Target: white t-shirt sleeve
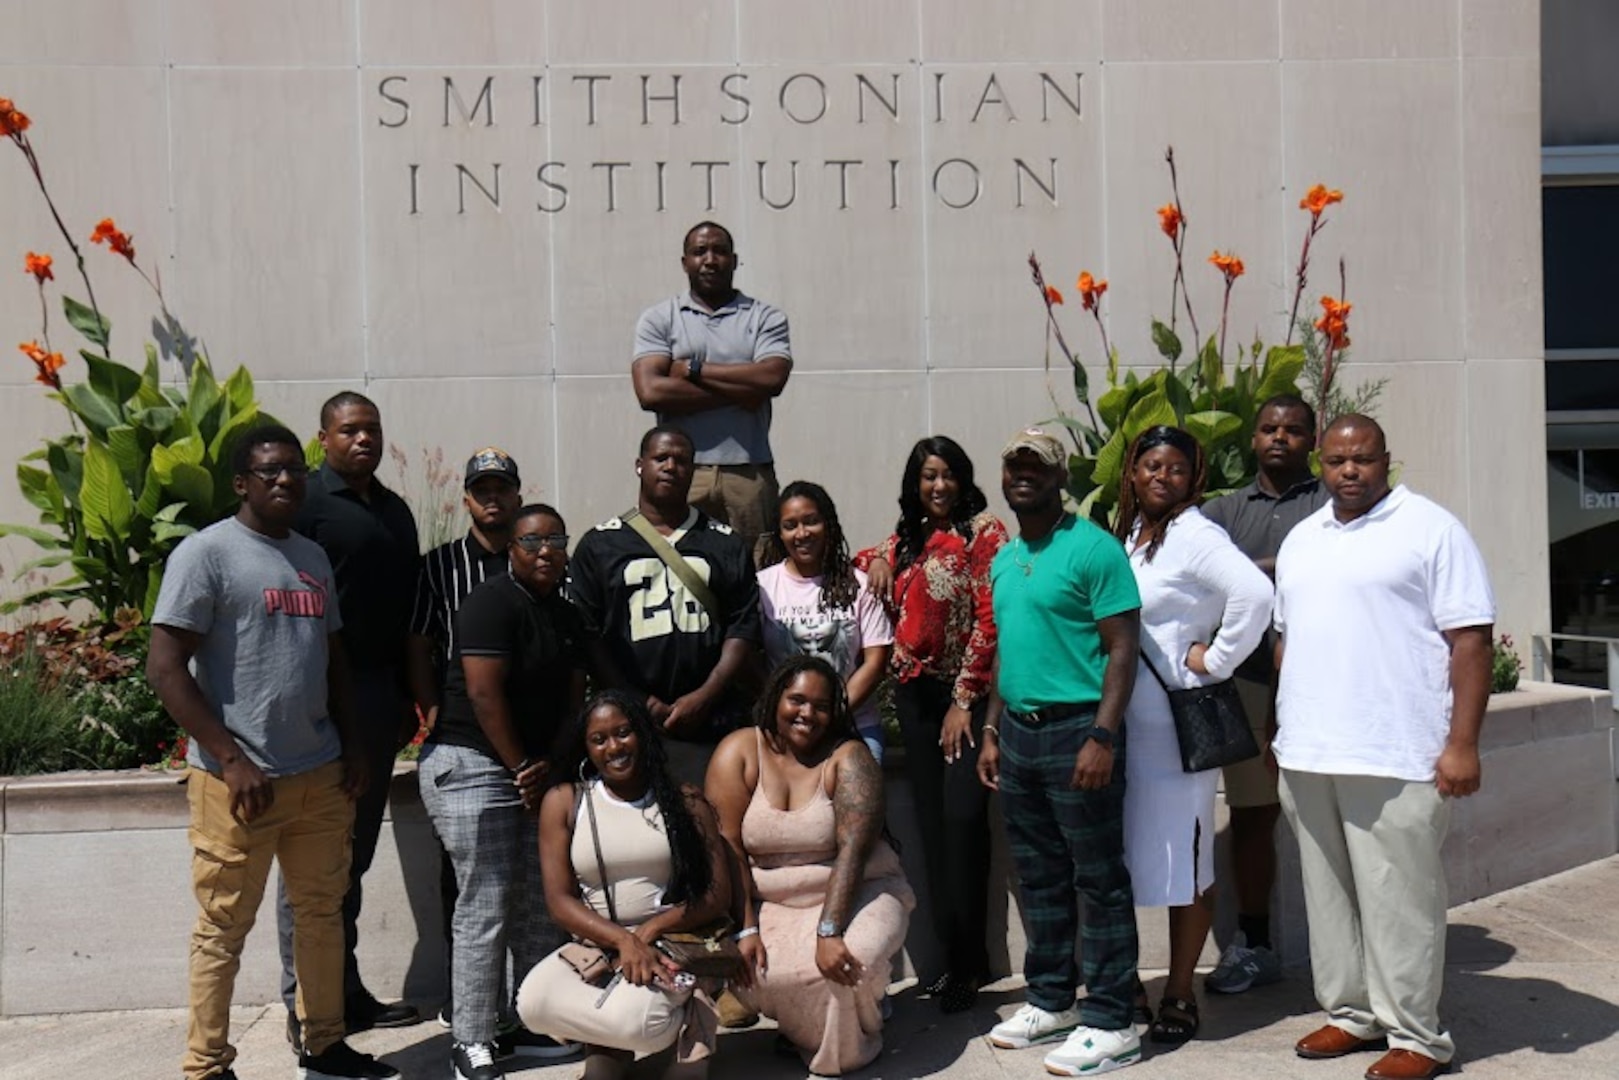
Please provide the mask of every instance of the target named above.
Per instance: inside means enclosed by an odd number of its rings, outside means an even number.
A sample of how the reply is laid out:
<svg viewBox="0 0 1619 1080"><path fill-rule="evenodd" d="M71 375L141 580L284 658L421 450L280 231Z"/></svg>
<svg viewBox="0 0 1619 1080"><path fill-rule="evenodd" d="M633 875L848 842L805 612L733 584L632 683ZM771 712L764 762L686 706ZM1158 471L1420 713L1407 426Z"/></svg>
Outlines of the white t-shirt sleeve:
<svg viewBox="0 0 1619 1080"><path fill-rule="evenodd" d="M1266 575L1231 542L1222 529L1209 523L1211 527L1198 531L1196 552L1188 562L1188 568L1198 582L1224 599L1224 608L1218 629L1203 658L1209 675L1222 679L1230 677L1259 644L1271 617L1273 605L1273 589Z"/></svg>
<svg viewBox="0 0 1619 1080"><path fill-rule="evenodd" d="M860 631L862 648L892 644L895 638L891 622L879 599L868 592L866 574L855 571L859 590L855 604L855 612Z"/></svg>
<svg viewBox="0 0 1619 1080"><path fill-rule="evenodd" d="M1495 604L1484 560L1473 539L1459 522L1452 520L1440 533L1427 564L1430 603L1435 625L1442 631L1489 624L1495 622Z"/></svg>

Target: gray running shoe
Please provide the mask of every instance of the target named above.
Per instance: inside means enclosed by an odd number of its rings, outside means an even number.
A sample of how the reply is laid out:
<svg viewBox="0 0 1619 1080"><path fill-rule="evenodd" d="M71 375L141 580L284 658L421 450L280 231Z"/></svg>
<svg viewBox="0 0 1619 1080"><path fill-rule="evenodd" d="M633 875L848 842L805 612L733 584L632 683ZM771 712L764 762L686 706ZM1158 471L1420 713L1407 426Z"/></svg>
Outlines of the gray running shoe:
<svg viewBox="0 0 1619 1080"><path fill-rule="evenodd" d="M1242 993L1253 987L1276 982L1283 978L1280 960L1275 952L1265 947L1249 948L1240 939L1227 947L1216 967L1205 979L1205 986L1211 992L1230 995Z"/></svg>

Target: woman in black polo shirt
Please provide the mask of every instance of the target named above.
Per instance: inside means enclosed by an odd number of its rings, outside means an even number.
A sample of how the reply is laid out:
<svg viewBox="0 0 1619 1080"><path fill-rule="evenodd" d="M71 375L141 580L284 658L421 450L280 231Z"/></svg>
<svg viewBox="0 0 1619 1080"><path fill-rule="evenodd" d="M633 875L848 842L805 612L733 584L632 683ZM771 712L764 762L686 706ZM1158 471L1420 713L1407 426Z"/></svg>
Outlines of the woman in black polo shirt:
<svg viewBox="0 0 1619 1080"><path fill-rule="evenodd" d="M424 748L418 775L424 804L453 864L460 893L452 921L452 1064L461 1080L498 1080L503 1075L494 1059L504 956L509 946L518 972L526 972L560 944L563 937L546 914L538 860L537 807L552 745L562 724L583 705L586 667L585 630L572 605L558 593L566 572L568 535L558 512L537 503L519 510L508 547L509 571L489 579L470 593L457 614L456 656L449 669L439 719ZM579 1049L523 1034L520 1053L555 1058Z"/></svg>

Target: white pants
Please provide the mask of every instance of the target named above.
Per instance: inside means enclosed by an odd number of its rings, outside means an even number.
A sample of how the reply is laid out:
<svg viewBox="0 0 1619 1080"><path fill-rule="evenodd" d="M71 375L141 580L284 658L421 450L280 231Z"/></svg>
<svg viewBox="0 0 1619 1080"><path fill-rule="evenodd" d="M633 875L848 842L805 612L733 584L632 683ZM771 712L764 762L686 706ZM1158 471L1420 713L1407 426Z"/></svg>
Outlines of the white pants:
<svg viewBox="0 0 1619 1080"><path fill-rule="evenodd" d="M1447 891L1440 851L1449 824L1449 802L1433 784L1376 777L1319 774L1285 769L1281 771L1280 802L1299 840L1315 995L1332 1024L1362 1039L1387 1034L1390 1046L1449 1062L1455 1053L1453 1040L1440 1026L1438 1012L1445 958Z"/></svg>
<svg viewBox="0 0 1619 1080"><path fill-rule="evenodd" d="M517 1012L526 1029L564 1041L575 1041L634 1053L643 1057L675 1045L687 1018L687 1003L693 992L666 993L653 987L639 987L625 981L619 983L600 1007L596 1007L604 988L588 985L555 952L539 963L523 980L517 996Z"/></svg>

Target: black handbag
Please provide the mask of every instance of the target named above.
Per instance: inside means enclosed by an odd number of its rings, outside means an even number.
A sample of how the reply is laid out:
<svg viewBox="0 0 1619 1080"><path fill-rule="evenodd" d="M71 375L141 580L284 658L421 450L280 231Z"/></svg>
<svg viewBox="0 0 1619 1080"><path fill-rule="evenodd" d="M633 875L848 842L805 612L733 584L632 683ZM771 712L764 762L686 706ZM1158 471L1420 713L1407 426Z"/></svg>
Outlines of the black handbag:
<svg viewBox="0 0 1619 1080"><path fill-rule="evenodd" d="M1142 660L1167 696L1177 736L1183 770L1189 773L1200 772L1250 759L1259 755L1260 750L1252 731L1234 679L1189 689L1173 689L1166 684L1143 651Z"/></svg>

